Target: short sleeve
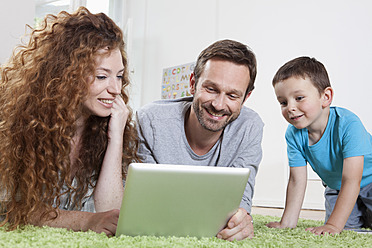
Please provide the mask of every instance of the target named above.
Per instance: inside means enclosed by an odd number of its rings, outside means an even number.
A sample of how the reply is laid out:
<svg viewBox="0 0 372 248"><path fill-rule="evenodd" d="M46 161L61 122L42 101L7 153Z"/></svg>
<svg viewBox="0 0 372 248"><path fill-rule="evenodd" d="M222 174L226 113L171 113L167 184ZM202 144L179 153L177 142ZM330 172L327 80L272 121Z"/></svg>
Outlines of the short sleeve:
<svg viewBox="0 0 372 248"><path fill-rule="evenodd" d="M291 167L295 167L306 166L307 162L304 156L304 146L303 141L301 138L301 132L290 125L287 129L285 136L287 145L287 153L289 165Z"/></svg>
<svg viewBox="0 0 372 248"><path fill-rule="evenodd" d="M366 130L359 118L355 115L346 125L345 123L344 132L342 138L342 149L344 158L356 156L363 156L372 152L372 148L370 134Z"/></svg>

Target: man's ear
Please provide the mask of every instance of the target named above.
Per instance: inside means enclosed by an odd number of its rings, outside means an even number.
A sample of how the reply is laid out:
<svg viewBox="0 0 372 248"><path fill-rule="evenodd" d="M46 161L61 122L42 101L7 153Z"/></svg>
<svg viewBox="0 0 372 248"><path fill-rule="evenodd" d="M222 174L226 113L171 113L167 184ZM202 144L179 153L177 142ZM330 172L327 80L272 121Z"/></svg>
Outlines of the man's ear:
<svg viewBox="0 0 372 248"><path fill-rule="evenodd" d="M196 83L194 73L191 73L190 78L190 92L193 96L195 93Z"/></svg>
<svg viewBox="0 0 372 248"><path fill-rule="evenodd" d="M250 96L252 92L253 91L249 91L246 95L242 103L242 106L245 102Z"/></svg>
<svg viewBox="0 0 372 248"><path fill-rule="evenodd" d="M323 108L327 107L331 105L333 99L333 95L334 93L332 88L331 87L327 87L324 91L322 96L323 100L323 105L322 103Z"/></svg>

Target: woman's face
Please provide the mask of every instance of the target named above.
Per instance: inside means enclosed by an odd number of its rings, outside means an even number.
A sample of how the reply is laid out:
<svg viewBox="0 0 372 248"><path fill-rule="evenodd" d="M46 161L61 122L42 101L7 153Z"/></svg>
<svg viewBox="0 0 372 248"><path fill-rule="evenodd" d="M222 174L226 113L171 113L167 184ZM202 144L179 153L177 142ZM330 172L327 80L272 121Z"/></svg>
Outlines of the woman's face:
<svg viewBox="0 0 372 248"><path fill-rule="evenodd" d="M108 51L105 49L101 49L98 56L96 58L96 64L95 75L90 77L88 81L93 81L89 87L89 90L87 98L83 104L84 108L84 112L90 115L95 115L101 117L106 117L110 115L114 100L121 93L123 73L124 73L124 66L122 61L122 57L119 49L112 50L110 54L104 53Z"/></svg>

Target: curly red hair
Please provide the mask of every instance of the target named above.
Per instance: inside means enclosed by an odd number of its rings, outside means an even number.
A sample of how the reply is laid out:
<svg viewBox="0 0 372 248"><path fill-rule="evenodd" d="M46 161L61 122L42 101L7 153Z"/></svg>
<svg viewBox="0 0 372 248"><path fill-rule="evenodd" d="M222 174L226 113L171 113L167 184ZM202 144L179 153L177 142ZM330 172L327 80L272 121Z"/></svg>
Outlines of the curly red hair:
<svg viewBox="0 0 372 248"><path fill-rule="evenodd" d="M1 213L5 219L1 225L8 223L8 229L13 230L18 226L28 224L31 217L42 209L43 216L57 216L57 208L61 194L73 193L77 210L81 207L81 201L90 186L94 187L100 171L107 144L107 129L110 116L105 118L94 116L89 117L83 132L82 143L78 158L74 164L74 168L78 168L75 177L78 186L72 187L70 154L71 150L71 141L76 131L76 120L81 114L82 106L89 88L88 77L95 74L95 60L98 50L107 47L109 52L116 48L120 50L125 70L123 77L122 95L125 103L129 101L127 90L129 84L128 65L125 51L122 31L105 13L93 14L83 7L74 13L61 12L57 16L47 15L40 29L31 29L28 45L19 45L6 65L1 66L0 129L0 197ZM126 125L123 140L123 179L129 162L139 161L136 153L138 145L136 128L132 118L131 108ZM68 192L62 192L63 184L69 187Z"/></svg>

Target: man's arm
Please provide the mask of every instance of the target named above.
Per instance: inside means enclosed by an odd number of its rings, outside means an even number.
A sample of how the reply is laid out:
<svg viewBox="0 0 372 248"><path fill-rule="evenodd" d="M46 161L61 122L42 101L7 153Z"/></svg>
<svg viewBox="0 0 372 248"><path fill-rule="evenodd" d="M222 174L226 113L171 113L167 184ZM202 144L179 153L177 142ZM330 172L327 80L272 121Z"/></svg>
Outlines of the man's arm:
<svg viewBox="0 0 372 248"><path fill-rule="evenodd" d="M231 217L225 229L220 232L217 237L227 240L241 240L247 238L253 238L254 235L252 218L250 214L255 183L255 179L258 169L259 164L262 158L262 150L261 146L263 130L263 124L261 120L256 119L256 120L250 128L245 128L238 131L243 131L243 135L241 141L239 141L237 145L229 145L230 150L232 146L237 152L236 154L229 152L231 155L236 156L231 165L233 167L249 168L251 172L240 205L240 207L236 214ZM236 136L235 131L232 135Z"/></svg>
<svg viewBox="0 0 372 248"><path fill-rule="evenodd" d="M153 155L152 150L153 139L151 123L149 119L147 117L145 113L141 113L137 112L136 114L137 120L137 126L139 142L138 156L139 156L142 162L147 163L157 163Z"/></svg>
<svg viewBox="0 0 372 248"><path fill-rule="evenodd" d="M232 164L233 167L250 168L250 175L239 207L246 209L249 214L251 212L252 200L254 193L255 181L259 166L262 159L262 145L261 147L263 132L263 122L255 122L249 130L245 130L242 140L237 148L235 147L238 151L237 156L234 160Z"/></svg>
<svg viewBox="0 0 372 248"><path fill-rule="evenodd" d="M362 178L364 161L364 156L358 156L354 157L344 158L343 167L341 187L337 200L332 213L329 218L327 222L324 226L316 227L306 229L318 235L328 233L333 234L340 233L343 229L347 221L356 202L360 189L360 183Z"/></svg>
<svg viewBox="0 0 372 248"><path fill-rule="evenodd" d="M306 188L307 180L307 166L301 166L299 167L290 167L290 175L287 188L286 198L286 202L284 212L280 222L271 222L267 224L268 227L275 228L292 228L296 227L299 216L303 202Z"/></svg>

